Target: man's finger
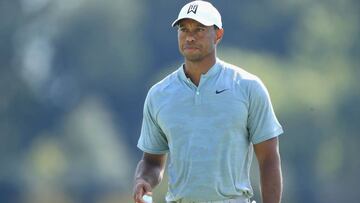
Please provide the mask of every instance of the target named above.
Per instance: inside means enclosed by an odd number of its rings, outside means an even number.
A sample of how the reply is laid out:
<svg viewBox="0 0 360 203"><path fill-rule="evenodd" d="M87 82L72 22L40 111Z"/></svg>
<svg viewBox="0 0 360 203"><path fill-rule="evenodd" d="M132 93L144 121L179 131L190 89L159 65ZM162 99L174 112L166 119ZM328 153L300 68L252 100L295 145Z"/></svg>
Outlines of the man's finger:
<svg viewBox="0 0 360 203"><path fill-rule="evenodd" d="M144 181L140 181L138 182L137 182L134 188L134 199L136 203L146 203L143 199L144 194L152 196L152 188L150 184Z"/></svg>
<svg viewBox="0 0 360 203"><path fill-rule="evenodd" d="M135 194L135 202L138 203L145 203L142 198L145 193L144 189L142 185L140 185L136 187L136 190L134 196Z"/></svg>

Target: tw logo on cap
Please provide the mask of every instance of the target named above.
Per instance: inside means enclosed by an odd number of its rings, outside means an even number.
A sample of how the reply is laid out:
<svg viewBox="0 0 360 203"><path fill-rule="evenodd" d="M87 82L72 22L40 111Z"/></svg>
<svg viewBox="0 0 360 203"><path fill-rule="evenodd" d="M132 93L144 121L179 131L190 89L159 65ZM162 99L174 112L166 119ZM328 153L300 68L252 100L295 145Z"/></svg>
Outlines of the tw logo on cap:
<svg viewBox="0 0 360 203"><path fill-rule="evenodd" d="M188 14L192 12L192 13L196 14L198 6L197 4L194 4L190 5L188 10L187 13Z"/></svg>

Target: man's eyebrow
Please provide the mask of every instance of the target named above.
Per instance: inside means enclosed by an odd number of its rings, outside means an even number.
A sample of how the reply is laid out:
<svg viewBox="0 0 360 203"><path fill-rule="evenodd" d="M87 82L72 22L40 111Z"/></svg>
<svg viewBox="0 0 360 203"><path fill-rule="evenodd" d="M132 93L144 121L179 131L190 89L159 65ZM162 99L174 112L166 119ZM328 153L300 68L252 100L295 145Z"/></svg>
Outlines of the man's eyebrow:
<svg viewBox="0 0 360 203"><path fill-rule="evenodd" d="M183 27L187 27L183 24L185 23L179 23L178 26L179 28Z"/></svg>

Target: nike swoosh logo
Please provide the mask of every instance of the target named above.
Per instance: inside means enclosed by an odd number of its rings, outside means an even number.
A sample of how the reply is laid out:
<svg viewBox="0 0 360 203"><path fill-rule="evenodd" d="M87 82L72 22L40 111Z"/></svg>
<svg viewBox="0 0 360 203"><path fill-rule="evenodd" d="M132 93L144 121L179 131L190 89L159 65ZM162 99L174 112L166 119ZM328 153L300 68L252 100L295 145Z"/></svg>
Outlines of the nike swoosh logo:
<svg viewBox="0 0 360 203"><path fill-rule="evenodd" d="M222 90L216 90L216 92L214 93L219 94L227 90L230 90L228 89L224 89Z"/></svg>

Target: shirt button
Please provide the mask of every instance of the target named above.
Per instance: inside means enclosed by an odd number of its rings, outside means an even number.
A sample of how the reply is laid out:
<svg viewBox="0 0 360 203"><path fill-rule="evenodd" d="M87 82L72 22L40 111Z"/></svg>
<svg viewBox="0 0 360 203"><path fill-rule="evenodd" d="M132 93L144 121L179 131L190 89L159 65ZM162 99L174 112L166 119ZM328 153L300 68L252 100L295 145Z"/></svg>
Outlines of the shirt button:
<svg viewBox="0 0 360 203"><path fill-rule="evenodd" d="M198 91L197 90L196 95L199 95L201 93Z"/></svg>

